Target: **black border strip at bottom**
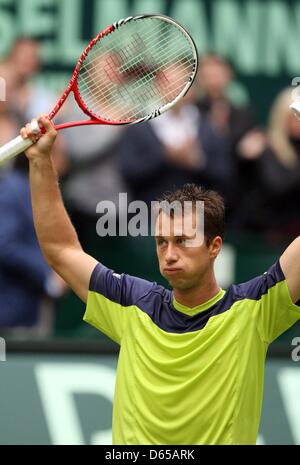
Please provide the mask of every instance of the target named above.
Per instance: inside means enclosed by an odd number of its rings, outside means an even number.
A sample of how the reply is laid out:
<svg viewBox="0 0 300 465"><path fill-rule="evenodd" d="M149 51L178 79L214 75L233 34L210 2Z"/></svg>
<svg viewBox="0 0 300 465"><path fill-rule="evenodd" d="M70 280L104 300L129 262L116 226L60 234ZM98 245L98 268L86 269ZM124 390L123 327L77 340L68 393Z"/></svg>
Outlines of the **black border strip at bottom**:
<svg viewBox="0 0 300 465"><path fill-rule="evenodd" d="M61 339L52 339L50 340L6 340L6 347L7 353L42 353L49 354L53 353L74 354L102 354L106 355L113 354L118 354L119 350L119 345L109 341L85 340L79 339L75 340ZM268 349L268 357L285 358L290 358L293 347L287 343L285 344L275 344Z"/></svg>

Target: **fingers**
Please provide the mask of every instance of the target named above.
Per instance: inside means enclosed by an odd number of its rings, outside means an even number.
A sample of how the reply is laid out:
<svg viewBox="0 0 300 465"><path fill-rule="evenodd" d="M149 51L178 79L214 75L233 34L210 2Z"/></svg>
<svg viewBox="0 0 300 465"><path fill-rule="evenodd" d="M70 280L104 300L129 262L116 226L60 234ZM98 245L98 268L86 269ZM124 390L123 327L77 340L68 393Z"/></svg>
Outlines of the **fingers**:
<svg viewBox="0 0 300 465"><path fill-rule="evenodd" d="M27 132L25 127L23 127L20 131L20 135L21 135L23 139L27 139L28 137Z"/></svg>
<svg viewBox="0 0 300 465"><path fill-rule="evenodd" d="M43 133L47 133L54 136L56 135L56 131L54 126L52 122L47 114L41 114L38 118L37 120L40 128L43 130Z"/></svg>
<svg viewBox="0 0 300 465"><path fill-rule="evenodd" d="M35 143L37 142L40 136L40 134L37 134L33 127L32 127L30 123L28 123L27 125L20 130L20 133L24 140L25 139L31 139L32 142Z"/></svg>
<svg viewBox="0 0 300 465"><path fill-rule="evenodd" d="M56 136L56 131L54 126L47 114L41 114L37 119L33 119L31 123L26 124L26 126L21 129L20 133L23 139L30 139L34 144L38 141L43 134L47 134L49 136L54 139Z"/></svg>

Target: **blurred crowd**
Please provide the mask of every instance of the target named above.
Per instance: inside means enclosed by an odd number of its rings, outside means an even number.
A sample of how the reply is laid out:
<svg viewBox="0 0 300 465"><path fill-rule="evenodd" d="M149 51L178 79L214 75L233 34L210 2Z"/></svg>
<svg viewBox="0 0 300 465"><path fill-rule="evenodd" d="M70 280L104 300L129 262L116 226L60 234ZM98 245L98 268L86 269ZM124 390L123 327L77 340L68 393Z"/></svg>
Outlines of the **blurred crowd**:
<svg viewBox="0 0 300 465"><path fill-rule="evenodd" d="M297 202L300 188L300 124L290 112L291 90L286 88L277 96L271 109L267 126L259 128L255 114L255 105L237 105L231 97L229 90L236 77L232 66L223 58L212 52L200 57L199 70L195 83L187 95L171 110L160 117L143 124L124 127L94 126L65 130L57 140L54 152L54 160L60 177L64 200L83 246L88 251L92 249L91 242L95 241L97 216L96 207L100 200L112 200L117 207L119 192L127 192L129 200L142 200L149 204L167 190L171 190L188 182L193 182L218 191L224 196L227 207L227 228L234 231L258 233L272 244L288 241L300 233L300 210ZM67 291L66 285L45 263L38 245L33 226L29 187L27 158L21 156L0 168L0 333L48 335L53 327L54 311L53 302ZM17 135L21 126L39 113L49 111L56 97L47 89L32 83L41 69L39 42L28 38L20 38L15 43L7 57L0 62L0 75L6 81L6 100L0 102L0 145L4 144ZM64 120L81 118L74 104L69 103L63 116Z"/></svg>

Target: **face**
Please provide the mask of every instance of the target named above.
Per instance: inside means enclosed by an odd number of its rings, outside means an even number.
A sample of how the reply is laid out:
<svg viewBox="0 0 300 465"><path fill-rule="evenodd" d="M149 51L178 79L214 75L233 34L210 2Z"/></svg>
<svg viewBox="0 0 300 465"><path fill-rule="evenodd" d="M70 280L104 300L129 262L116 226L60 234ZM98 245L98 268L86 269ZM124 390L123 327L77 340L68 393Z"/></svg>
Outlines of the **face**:
<svg viewBox="0 0 300 465"><path fill-rule="evenodd" d="M232 78L232 75L229 67L224 63L218 62L213 60L207 59L202 64L199 69L198 76L198 80L200 85L207 95L213 97L219 97L224 94L225 90Z"/></svg>
<svg viewBox="0 0 300 465"><path fill-rule="evenodd" d="M187 71L191 72L190 71L189 67L181 64L175 63L177 64L171 64L168 68L164 69L163 76L164 78L161 77L158 81L159 86L159 90L162 96L165 95L166 97L166 103L175 98L181 90L185 87L187 80ZM196 99L195 86L193 85L188 91L186 95L178 101L171 111L177 111L184 106L191 103L194 103Z"/></svg>
<svg viewBox="0 0 300 465"><path fill-rule="evenodd" d="M162 212L158 216L156 224L156 248L159 264L160 272L174 289L191 289L200 286L208 275L213 269L213 263L221 248L222 242L221 237L217 236L207 245L200 228L196 226L196 216L195 212L185 215L180 215L172 217ZM166 231L166 225L169 225L169 231Z"/></svg>
<svg viewBox="0 0 300 465"><path fill-rule="evenodd" d="M29 77L37 71L39 67L40 59L40 47L38 43L33 40L28 39L20 42L16 44L12 54L12 58L14 62L14 67L18 74L24 77Z"/></svg>

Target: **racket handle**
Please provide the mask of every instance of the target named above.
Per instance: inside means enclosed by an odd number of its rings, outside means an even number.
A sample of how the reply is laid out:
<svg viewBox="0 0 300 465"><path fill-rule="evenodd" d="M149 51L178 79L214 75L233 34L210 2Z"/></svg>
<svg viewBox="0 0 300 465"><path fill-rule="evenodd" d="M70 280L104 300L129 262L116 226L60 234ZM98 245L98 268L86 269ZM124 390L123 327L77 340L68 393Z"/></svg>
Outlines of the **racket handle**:
<svg viewBox="0 0 300 465"><path fill-rule="evenodd" d="M21 135L20 135L6 144L0 148L0 165L1 165L8 160L18 155L23 152L34 144L30 139L23 139ZM37 121L33 121L31 124L34 133L38 134L40 131Z"/></svg>
<svg viewBox="0 0 300 465"><path fill-rule="evenodd" d="M30 139L26 139L24 140L21 135L20 135L6 144L0 148L0 164L1 164L14 157L21 153L32 145L33 145L33 143Z"/></svg>

